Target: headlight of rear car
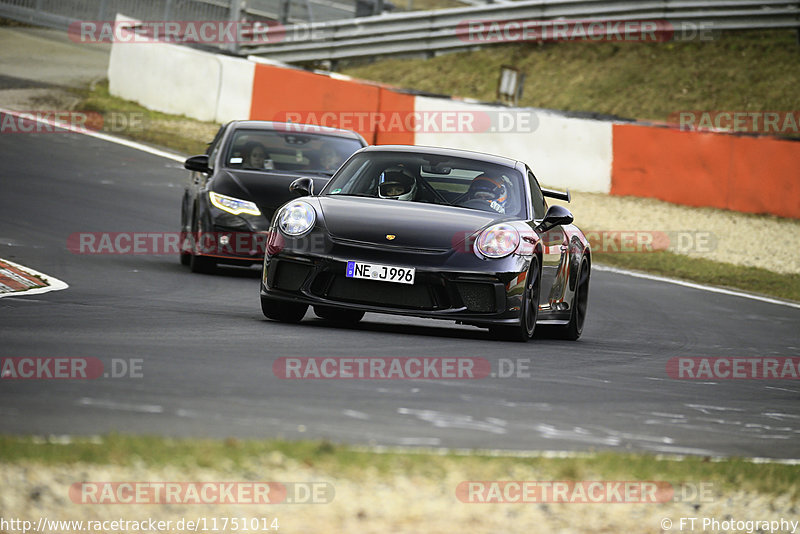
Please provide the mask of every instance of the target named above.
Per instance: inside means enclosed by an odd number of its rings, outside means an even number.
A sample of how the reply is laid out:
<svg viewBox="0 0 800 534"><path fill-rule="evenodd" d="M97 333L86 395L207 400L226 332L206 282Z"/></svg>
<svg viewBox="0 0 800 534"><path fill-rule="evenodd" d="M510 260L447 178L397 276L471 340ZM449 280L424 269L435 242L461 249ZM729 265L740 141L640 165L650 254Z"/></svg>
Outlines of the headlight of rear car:
<svg viewBox="0 0 800 534"><path fill-rule="evenodd" d="M484 230L475 242L476 255L495 259L505 257L517 250L520 242L520 237L519 233L513 226L506 224L498 224Z"/></svg>
<svg viewBox="0 0 800 534"><path fill-rule="evenodd" d="M256 204L250 201L240 199L224 195L211 191L209 193L209 199L214 206L233 215L246 214L257 216L262 215Z"/></svg>
<svg viewBox="0 0 800 534"><path fill-rule="evenodd" d="M314 225L316 218L316 214L314 208L308 203L301 201L296 201L282 208L278 217L278 226L283 233L289 236L299 236L309 231Z"/></svg>

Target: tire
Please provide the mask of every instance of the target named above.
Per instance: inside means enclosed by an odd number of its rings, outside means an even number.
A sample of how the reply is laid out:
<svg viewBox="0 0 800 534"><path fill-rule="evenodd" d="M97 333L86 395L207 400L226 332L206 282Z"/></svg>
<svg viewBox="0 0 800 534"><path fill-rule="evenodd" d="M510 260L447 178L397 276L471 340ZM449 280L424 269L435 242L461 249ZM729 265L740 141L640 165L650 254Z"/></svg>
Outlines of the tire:
<svg viewBox="0 0 800 534"><path fill-rule="evenodd" d="M350 325L358 323L366 313L362 311L322 306L315 306L313 308L315 315L330 322L338 324Z"/></svg>
<svg viewBox="0 0 800 534"><path fill-rule="evenodd" d="M193 273L208 274L213 274L216 270L216 261L212 258L200 255L197 254L198 248L198 244L202 235L198 221L194 219L192 226L192 233L191 252L189 256L189 265L190 269Z"/></svg>
<svg viewBox="0 0 800 534"><path fill-rule="evenodd" d="M299 323L303 318L307 310L308 306L303 304L298 304L285 301L277 300L267 297L261 295L261 305L264 316L270 319L286 323Z"/></svg>
<svg viewBox="0 0 800 534"><path fill-rule="evenodd" d="M582 333L588 306L588 296L590 276L590 269L588 260L584 257L581 263L578 275L578 281L573 301L573 306L570 321L560 332L562 339L573 340L579 339Z"/></svg>
<svg viewBox="0 0 800 534"><path fill-rule="evenodd" d="M496 326L490 327L490 332L495 338L508 341L526 342L533 337L536 327L536 323L538 316L541 282L541 271L539 267L539 260L537 256L534 256L531 262L531 266L527 274L518 324L511 326Z"/></svg>
<svg viewBox="0 0 800 534"><path fill-rule="evenodd" d="M541 334L545 337L553 339L560 339L574 341L581 337L585 320L588 304L588 296L590 276L590 265L588 260L584 257L581 262L579 270L575 293L569 322L565 325L561 326L550 326L541 329Z"/></svg>

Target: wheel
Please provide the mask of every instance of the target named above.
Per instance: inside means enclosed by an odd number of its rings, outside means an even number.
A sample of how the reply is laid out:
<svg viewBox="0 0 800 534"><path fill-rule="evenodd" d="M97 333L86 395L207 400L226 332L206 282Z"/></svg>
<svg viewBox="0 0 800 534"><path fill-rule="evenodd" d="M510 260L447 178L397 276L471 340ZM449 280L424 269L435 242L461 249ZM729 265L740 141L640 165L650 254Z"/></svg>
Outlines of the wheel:
<svg viewBox="0 0 800 534"><path fill-rule="evenodd" d="M549 326L541 330L544 336L549 338L569 340L575 341L581 337L587 311L590 273L589 261L584 257L580 265L574 298L569 322L565 325L561 326Z"/></svg>
<svg viewBox="0 0 800 534"><path fill-rule="evenodd" d="M261 296L261 305L264 316L270 319L287 323L299 323L304 317L308 307L307 305L293 303L285 301L276 300L265 296Z"/></svg>
<svg viewBox="0 0 800 534"><path fill-rule="evenodd" d="M572 313L568 324L559 331L560 336L564 339L571 340L576 340L581 336L587 311L588 303L588 296L590 276L589 261L584 257L581 263L578 275L578 281L573 301Z"/></svg>
<svg viewBox="0 0 800 534"><path fill-rule="evenodd" d="M313 306L314 313L319 317L328 321L339 324L354 324L359 322L364 316L365 312L361 311L322 306Z"/></svg>
<svg viewBox="0 0 800 534"><path fill-rule="evenodd" d="M519 323L512 326L496 326L490 327L490 333L497 338L509 341L527 342L533 335L536 328L536 323L538 316L539 303L540 297L541 275L538 257L534 256L531 262L531 265L527 275L520 312Z"/></svg>
<svg viewBox="0 0 800 534"><path fill-rule="evenodd" d="M210 274L214 273L216 269L216 261L215 259L197 254L202 234L199 228L200 228L199 222L195 220L192 225L193 230L190 244L191 246L191 252L189 255L189 265L190 269L193 273Z"/></svg>

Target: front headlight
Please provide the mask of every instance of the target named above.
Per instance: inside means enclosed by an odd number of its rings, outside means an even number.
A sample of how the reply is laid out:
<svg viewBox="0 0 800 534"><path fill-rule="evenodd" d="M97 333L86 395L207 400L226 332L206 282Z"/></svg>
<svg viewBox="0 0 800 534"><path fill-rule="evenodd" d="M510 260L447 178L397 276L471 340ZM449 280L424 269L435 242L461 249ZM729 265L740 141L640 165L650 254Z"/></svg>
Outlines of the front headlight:
<svg viewBox="0 0 800 534"><path fill-rule="evenodd" d="M506 257L516 251L520 242L520 237L519 233L513 226L506 224L498 224L484 230L475 242L475 246L476 254L493 259Z"/></svg>
<svg viewBox="0 0 800 534"><path fill-rule="evenodd" d="M211 191L210 190L209 195L210 202L216 207L233 215L246 214L257 216L262 215L256 204L250 201L240 199L224 195Z"/></svg>
<svg viewBox="0 0 800 534"><path fill-rule="evenodd" d="M316 214L314 208L308 203L301 201L296 201L282 208L278 218L278 226L283 233L289 236L299 236L309 231L314 225L316 218Z"/></svg>

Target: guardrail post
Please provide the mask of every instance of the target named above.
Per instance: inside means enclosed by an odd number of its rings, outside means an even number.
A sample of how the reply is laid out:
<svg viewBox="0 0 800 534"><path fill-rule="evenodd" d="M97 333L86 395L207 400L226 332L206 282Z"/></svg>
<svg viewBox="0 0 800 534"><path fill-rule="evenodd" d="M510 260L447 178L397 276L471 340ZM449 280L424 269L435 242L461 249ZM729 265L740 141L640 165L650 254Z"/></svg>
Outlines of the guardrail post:
<svg viewBox="0 0 800 534"><path fill-rule="evenodd" d="M166 22L167 21L171 20L172 15L172 11L173 1L175 0L166 0L165 5L163 18Z"/></svg>
<svg viewBox="0 0 800 534"><path fill-rule="evenodd" d="M232 43L228 43L227 49L234 54L238 54L241 44L239 41L240 33L240 28L238 24L241 19L242 13L244 9L245 0L231 0L229 15L229 21L233 23L235 28L234 35L234 40Z"/></svg>

